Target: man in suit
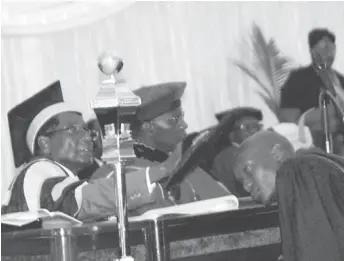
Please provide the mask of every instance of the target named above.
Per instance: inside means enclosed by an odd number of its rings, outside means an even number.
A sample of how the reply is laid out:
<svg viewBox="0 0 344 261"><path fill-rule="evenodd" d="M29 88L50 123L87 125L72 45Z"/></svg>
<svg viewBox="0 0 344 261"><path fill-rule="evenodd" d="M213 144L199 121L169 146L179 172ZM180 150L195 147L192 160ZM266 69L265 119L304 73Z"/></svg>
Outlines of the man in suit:
<svg viewBox="0 0 344 261"><path fill-rule="evenodd" d="M316 28L311 31L308 36L308 41L312 62L309 66L292 71L286 83L282 88L281 95L281 103L282 115L285 122L297 122L301 115L305 113L305 124L310 127L315 141L315 146L324 147L324 140L321 119L321 110L319 107L319 97L322 86L332 89L331 91L337 98L344 110L344 77L332 68L336 52L336 38L334 34L326 29ZM334 144L343 144L343 135L340 133L344 131L340 123L341 119L337 114L334 106L330 103L329 108L330 128L333 134L335 140ZM326 75L326 83L321 79L320 74ZM340 147L335 149L340 151ZM320 70L319 68L326 68Z"/></svg>
<svg viewBox="0 0 344 261"><path fill-rule="evenodd" d="M84 174L85 179L78 179L81 171L95 164L94 146L91 133L85 124L81 114L63 100L60 84L57 82L15 107L8 114L12 144L16 165L26 163L21 172L16 176L9 189L6 203L2 208L3 213L33 210L44 208L50 211L60 211L82 220L92 220L116 214L115 171L106 164L100 163L94 172ZM168 202L161 191L161 187L157 182L170 175L180 158L180 154L177 145L185 136L185 130L187 126L184 120L180 100L185 88L186 83L168 83L155 86L142 87L134 92L142 99L142 103L137 112L136 123L133 127L133 135L136 142L134 149L136 157L133 163L126 168L128 211L134 211L145 205L152 205L156 207L164 206ZM193 201L195 190L189 181L181 185L184 198ZM207 173L200 173L198 177L204 177L209 181ZM228 191L224 190L214 195L227 195ZM195 185L205 183L196 179ZM205 198L210 196L206 193Z"/></svg>

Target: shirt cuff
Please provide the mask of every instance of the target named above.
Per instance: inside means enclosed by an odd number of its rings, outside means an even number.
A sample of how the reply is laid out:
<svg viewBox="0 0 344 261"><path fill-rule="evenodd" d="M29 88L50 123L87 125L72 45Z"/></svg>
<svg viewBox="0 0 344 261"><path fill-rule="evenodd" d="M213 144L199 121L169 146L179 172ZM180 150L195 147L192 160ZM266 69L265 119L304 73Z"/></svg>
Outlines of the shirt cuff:
<svg viewBox="0 0 344 261"><path fill-rule="evenodd" d="M147 167L146 170L146 178L147 186L149 193L152 193L156 186L156 183L151 183L150 177L149 174L150 167Z"/></svg>

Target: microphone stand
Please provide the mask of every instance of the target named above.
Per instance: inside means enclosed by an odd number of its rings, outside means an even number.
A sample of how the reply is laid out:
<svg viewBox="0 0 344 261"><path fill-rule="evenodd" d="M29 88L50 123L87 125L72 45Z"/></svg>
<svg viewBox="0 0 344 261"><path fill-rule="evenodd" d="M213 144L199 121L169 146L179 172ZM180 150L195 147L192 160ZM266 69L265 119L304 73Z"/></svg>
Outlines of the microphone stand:
<svg viewBox="0 0 344 261"><path fill-rule="evenodd" d="M330 128L329 118L328 105L330 101L328 94L328 91L322 89L319 96L319 105L321 109L321 113L322 125L324 129L325 141L325 147L326 153L331 154L333 153L333 143L332 136Z"/></svg>
<svg viewBox="0 0 344 261"><path fill-rule="evenodd" d="M335 95L335 87L331 79L325 77L329 77L325 70L327 67L326 62L322 65L318 65L316 66L318 70L316 70L324 86L320 91L319 98L319 106L321 109L321 113L322 125L324 130L325 140L325 149L327 154L333 154L333 139L329 120L330 122L328 107L329 104L332 103L339 113L342 121L344 124L344 112L340 105L337 101ZM329 79L329 81L326 80Z"/></svg>

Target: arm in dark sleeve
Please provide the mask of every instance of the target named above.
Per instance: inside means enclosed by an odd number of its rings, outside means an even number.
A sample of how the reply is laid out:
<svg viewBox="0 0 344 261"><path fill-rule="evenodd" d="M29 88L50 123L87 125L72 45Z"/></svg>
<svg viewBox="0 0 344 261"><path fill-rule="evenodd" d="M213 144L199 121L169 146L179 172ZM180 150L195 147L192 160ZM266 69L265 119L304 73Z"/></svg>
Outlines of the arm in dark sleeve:
<svg viewBox="0 0 344 261"><path fill-rule="evenodd" d="M243 196L248 194L244 192L244 191L241 184L236 180L233 170L233 162L232 160L237 149L236 147L232 146L231 146L218 154L215 159L212 167L211 174L226 186L227 189L233 194L237 196Z"/></svg>
<svg viewBox="0 0 344 261"><path fill-rule="evenodd" d="M31 166L21 177L12 196L23 194L23 199L17 198L13 204L20 205L27 205L28 210L46 209L49 211L60 211L81 220L86 219L91 219L94 217L116 214L116 208L115 175L94 180L89 183L81 181L76 176L69 176L67 172L58 165L49 161L41 161ZM154 201L154 193L148 189L147 174L146 169L141 169L126 174L128 209L133 209L141 205Z"/></svg>
<svg viewBox="0 0 344 261"><path fill-rule="evenodd" d="M79 209L77 212L77 218L81 220L99 216L108 216L116 214L117 210L116 182L114 173L111 177L94 180L90 183L86 183L78 187L75 192L77 200L79 203ZM140 169L126 174L127 194L127 201L128 209L131 210L148 203L155 201L154 196L155 194L150 191L147 184L146 174L146 169Z"/></svg>
<svg viewBox="0 0 344 261"><path fill-rule="evenodd" d="M299 87L297 81L297 77L296 75L293 71L284 85L281 90L281 95L280 106L282 109L291 108L296 108L300 109L300 102L302 102L300 99L300 92Z"/></svg>
<svg viewBox="0 0 344 261"><path fill-rule="evenodd" d="M297 122L303 111L302 109L304 101L303 100L302 92L300 92L300 90L298 80L296 73L292 72L284 86L282 87L281 92L280 109L281 107L280 114L280 120L283 122Z"/></svg>

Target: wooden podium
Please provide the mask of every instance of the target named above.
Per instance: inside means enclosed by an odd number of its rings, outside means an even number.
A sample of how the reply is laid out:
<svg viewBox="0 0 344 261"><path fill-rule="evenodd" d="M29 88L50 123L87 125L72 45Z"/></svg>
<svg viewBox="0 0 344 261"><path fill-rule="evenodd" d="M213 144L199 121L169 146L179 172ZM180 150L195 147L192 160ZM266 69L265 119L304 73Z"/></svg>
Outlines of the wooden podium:
<svg viewBox="0 0 344 261"><path fill-rule="evenodd" d="M240 209L217 213L195 216L166 215L153 220L130 222L129 229L129 238L132 254L136 261L166 261L170 260L191 261L215 260L256 261L260 260L267 261L277 261L277 257L281 254L277 206L266 207L257 204L248 198L241 198L239 201ZM112 261L118 256L118 237L117 226L114 221L107 221L98 223L78 225L67 228L51 229L39 229L2 233L2 260L31 261L45 260L56 261L74 260L91 261Z"/></svg>

